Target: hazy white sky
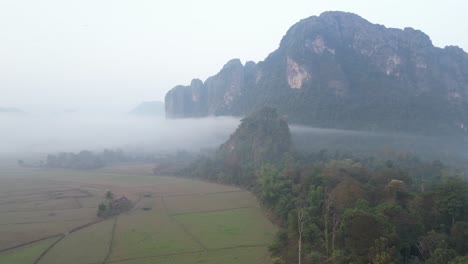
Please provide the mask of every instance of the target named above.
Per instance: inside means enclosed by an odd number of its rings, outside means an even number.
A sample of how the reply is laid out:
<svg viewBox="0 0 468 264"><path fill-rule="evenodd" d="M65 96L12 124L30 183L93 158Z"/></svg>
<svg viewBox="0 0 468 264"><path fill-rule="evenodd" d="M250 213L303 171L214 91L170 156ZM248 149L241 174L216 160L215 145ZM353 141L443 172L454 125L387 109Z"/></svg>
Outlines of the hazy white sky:
<svg viewBox="0 0 468 264"><path fill-rule="evenodd" d="M299 20L329 10L338 10L356 13L372 22L400 28L410 26L423 31L430 36L436 46L457 45L468 51L468 19L466 13L468 1L462 0L352 0L291 0L287 1L267 0L240 0L232 1L210 0L185 1L181 0L162 1L154 0L0 0L0 107L18 107L27 110L75 109L80 111L94 109L118 111L124 112L140 102L147 100L162 100L169 89L178 84L188 84L192 78L205 78L218 72L225 62L233 58L257 61L262 60L277 47L281 38L290 26Z"/></svg>

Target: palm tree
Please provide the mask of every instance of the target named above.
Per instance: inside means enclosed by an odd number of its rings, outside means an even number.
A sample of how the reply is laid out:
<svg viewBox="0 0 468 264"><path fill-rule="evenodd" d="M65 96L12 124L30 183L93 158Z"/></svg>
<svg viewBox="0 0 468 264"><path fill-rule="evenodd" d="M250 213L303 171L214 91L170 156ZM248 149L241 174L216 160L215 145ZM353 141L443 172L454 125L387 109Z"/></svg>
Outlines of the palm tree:
<svg viewBox="0 0 468 264"><path fill-rule="evenodd" d="M112 192L111 191L107 191L105 197L106 202L110 205L114 199L114 196Z"/></svg>

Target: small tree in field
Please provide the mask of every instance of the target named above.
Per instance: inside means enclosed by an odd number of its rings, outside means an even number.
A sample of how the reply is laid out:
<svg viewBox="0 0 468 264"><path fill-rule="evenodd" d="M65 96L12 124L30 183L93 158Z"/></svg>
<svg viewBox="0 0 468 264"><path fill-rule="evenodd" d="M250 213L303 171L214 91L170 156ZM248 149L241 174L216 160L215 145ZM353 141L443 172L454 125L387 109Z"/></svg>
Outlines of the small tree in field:
<svg viewBox="0 0 468 264"><path fill-rule="evenodd" d="M114 198L114 194L111 191L107 191L105 197L105 199L108 205L109 205L113 202Z"/></svg>
<svg viewBox="0 0 468 264"><path fill-rule="evenodd" d="M111 191L107 191L105 195L105 199L103 202L99 204L97 214L98 217L104 217L104 218L108 217L112 208L112 205L114 201L114 195Z"/></svg>
<svg viewBox="0 0 468 264"><path fill-rule="evenodd" d="M107 208L106 204L102 203L100 205L99 203L97 215L99 217L101 217L105 216L107 209Z"/></svg>

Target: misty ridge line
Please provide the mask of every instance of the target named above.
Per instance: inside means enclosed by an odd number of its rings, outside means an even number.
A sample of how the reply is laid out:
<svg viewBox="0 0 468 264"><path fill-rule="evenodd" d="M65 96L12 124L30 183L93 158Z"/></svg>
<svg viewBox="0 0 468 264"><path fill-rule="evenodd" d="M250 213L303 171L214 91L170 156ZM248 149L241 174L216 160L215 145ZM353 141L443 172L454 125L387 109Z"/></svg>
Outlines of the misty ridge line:
<svg viewBox="0 0 468 264"><path fill-rule="evenodd" d="M70 113L72 114L50 114L26 115L15 117L10 116L4 117L0 116L0 120L3 124L3 128L0 132L0 143L2 147L1 152L52 152L90 150L101 150L107 148L127 148L136 149L140 147L147 150L160 151L158 150L171 151L180 149L196 151L202 148L216 147L223 142L232 134L239 124L241 118L228 116L178 119L167 119L160 117L135 116L127 114L101 115ZM293 133L299 132L355 134L359 135L365 132L314 128L305 126L290 125Z"/></svg>
<svg viewBox="0 0 468 264"><path fill-rule="evenodd" d="M198 152L205 149L215 149L229 138L238 126L242 118L225 116L181 119L167 119L163 117L137 116L126 114L91 114L73 113L67 114L44 115L0 116L0 120L3 125L0 131L0 153L7 154L17 153L19 158L24 158L26 153L36 153L47 154L63 152L79 152L83 150L97 152L107 149L121 149L127 153L172 153L182 150L192 152ZM388 149L405 152L423 154L438 151L442 157L456 154L465 160L466 152L460 149L456 142L450 142L446 139L442 139L402 134L349 130L317 128L303 125L289 124L292 137L296 150L303 152L325 150L352 150L356 152L361 151L369 155Z"/></svg>

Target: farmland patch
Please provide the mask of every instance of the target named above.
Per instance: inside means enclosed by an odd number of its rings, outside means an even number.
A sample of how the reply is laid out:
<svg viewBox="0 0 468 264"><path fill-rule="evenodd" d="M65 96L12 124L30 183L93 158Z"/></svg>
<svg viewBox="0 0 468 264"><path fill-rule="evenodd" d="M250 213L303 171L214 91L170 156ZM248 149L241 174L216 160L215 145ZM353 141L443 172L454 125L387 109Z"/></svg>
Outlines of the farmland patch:
<svg viewBox="0 0 468 264"><path fill-rule="evenodd" d="M190 233L199 238L202 243L209 249L216 249L228 247L244 246L267 245L272 239L275 230L272 224L268 222L259 210L255 208L247 208L243 209L227 210L202 213L193 213L178 215L174 218L181 223Z"/></svg>
<svg viewBox="0 0 468 264"><path fill-rule="evenodd" d="M43 240L12 250L6 252L0 253L0 263L5 264L31 264L53 243L59 238L56 237L52 238Z"/></svg>
<svg viewBox="0 0 468 264"><path fill-rule="evenodd" d="M75 263L98 263L103 261L107 253L111 239L113 223L113 220L107 220L90 226L73 233L67 235L44 255L39 262L39 264L52 264Z"/></svg>

